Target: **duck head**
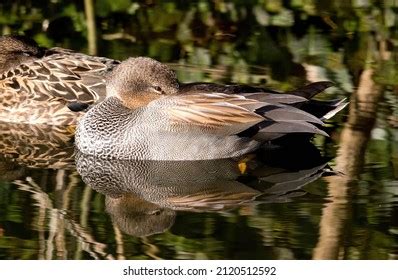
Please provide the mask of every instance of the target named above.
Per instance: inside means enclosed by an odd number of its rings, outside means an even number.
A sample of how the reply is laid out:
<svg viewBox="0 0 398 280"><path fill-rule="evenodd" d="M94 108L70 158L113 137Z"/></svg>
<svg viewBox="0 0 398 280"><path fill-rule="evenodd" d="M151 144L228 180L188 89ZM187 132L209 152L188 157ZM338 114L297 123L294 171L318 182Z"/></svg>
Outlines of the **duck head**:
<svg viewBox="0 0 398 280"><path fill-rule="evenodd" d="M22 63L25 63L44 56L45 52L45 49L38 46L38 44L33 40L27 37L18 35L5 35L0 37L0 73L3 73L17 66Z"/></svg>
<svg viewBox="0 0 398 280"><path fill-rule="evenodd" d="M173 71L167 66L153 59L145 57L138 57L125 60L112 71L107 78L107 97L114 96L121 100L124 105L131 109L135 109L147 105L149 102L167 95L174 95L178 93L179 85L175 72Z"/></svg>

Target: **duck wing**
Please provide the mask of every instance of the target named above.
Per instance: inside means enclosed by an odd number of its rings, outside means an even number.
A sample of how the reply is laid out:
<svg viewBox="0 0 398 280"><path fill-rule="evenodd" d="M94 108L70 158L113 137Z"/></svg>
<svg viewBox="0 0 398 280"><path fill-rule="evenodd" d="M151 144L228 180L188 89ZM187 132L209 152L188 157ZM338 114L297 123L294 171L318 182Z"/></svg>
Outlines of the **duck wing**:
<svg viewBox="0 0 398 280"><path fill-rule="evenodd" d="M326 89L334 85L334 83L329 81L321 81L308 84L302 87L284 93L265 88L253 86L236 84L226 85L211 83L186 83L180 84L180 94L187 95L191 94L219 92L219 93L243 95L247 98L270 103L285 104L293 106L309 113L321 119L328 119L343 109L348 103L343 100L332 100L328 101L311 99Z"/></svg>
<svg viewBox="0 0 398 280"><path fill-rule="evenodd" d="M280 92L270 89L261 87L239 84L221 85L223 84L209 83L200 82L192 83L184 83L180 84L180 94L194 94L202 92L209 92L207 93L216 92L228 94L241 94L245 95L254 94L262 94L264 99L265 96L272 98L279 95L286 95L290 96L284 100L290 103L294 103L288 99L290 98L297 97L296 101L299 102L307 101L312 98L319 93L323 92L326 89L334 85L334 83L329 81L322 81L318 82L315 82L296 89L284 93Z"/></svg>
<svg viewBox="0 0 398 280"><path fill-rule="evenodd" d="M334 83L329 81L320 81L318 82L314 82L294 90L285 92L286 94L303 97L309 100L319 93L323 92L326 89L334 85Z"/></svg>
<svg viewBox="0 0 398 280"><path fill-rule="evenodd" d="M318 129L314 124L318 124L323 125L322 121L308 113L287 105L269 103L247 98L241 95L235 95L219 93L203 93L205 94L187 95L168 97L151 102L148 106L156 110L161 110L171 130L200 130L201 132L222 135L238 135L244 137L252 137L258 134L261 141L261 135L269 133L273 135L280 134L295 133L299 132L325 134L322 130ZM267 137L263 137L268 141Z"/></svg>
<svg viewBox="0 0 398 280"><path fill-rule="evenodd" d="M206 93L202 94L171 96L156 100L148 104L148 109L153 110L154 113L159 112L167 124L168 129L175 131L199 131L202 133L208 133L218 135L234 135L264 120L262 116L254 112L255 109L263 106L264 104L256 100L248 99L242 96L236 95L230 95L219 93Z"/></svg>
<svg viewBox="0 0 398 280"><path fill-rule="evenodd" d="M11 92L17 95L24 95L26 99L41 101L57 99L63 100L65 103L74 102L79 102L91 104L105 97L105 75L112 69L112 65L116 65L118 62L111 63L112 60L75 53L66 51L60 52L51 49L47 51L49 55L37 60L28 63L22 64L0 76L0 87L5 91Z"/></svg>
<svg viewBox="0 0 398 280"><path fill-rule="evenodd" d="M98 72L104 75L108 73L111 70L117 65L120 64L120 61L108 58L107 57L93 56L82 53L77 52L73 50L56 47L46 50L45 55L46 56L54 55L56 54L75 59L87 62L96 62L105 65L104 72Z"/></svg>

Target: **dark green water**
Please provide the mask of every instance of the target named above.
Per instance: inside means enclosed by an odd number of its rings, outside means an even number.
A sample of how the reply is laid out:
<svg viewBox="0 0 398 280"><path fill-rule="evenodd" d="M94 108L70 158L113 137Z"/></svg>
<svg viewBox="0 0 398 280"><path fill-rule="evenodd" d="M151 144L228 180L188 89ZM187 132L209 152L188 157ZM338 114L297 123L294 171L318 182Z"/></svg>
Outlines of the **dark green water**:
<svg viewBox="0 0 398 280"><path fill-rule="evenodd" d="M316 137L313 141L314 146L295 143L282 151L274 149L240 164L224 161L201 163L177 163L173 164L140 162L131 163L105 162L74 156L70 130L0 124L0 259L309 259L398 259L398 157L397 30L398 8L388 1L317 1L161 1L101 1L95 5L98 54L119 59L140 55L150 56L169 64L176 70L181 81L194 81L261 84L277 90L288 90L314 81L331 80L337 85L318 97L328 99L348 97L351 106L327 123L331 138ZM0 33L18 32L28 34L46 47L61 46L88 53L85 7L70 1L3 1L0 5ZM342 174L329 172L328 166Z"/></svg>

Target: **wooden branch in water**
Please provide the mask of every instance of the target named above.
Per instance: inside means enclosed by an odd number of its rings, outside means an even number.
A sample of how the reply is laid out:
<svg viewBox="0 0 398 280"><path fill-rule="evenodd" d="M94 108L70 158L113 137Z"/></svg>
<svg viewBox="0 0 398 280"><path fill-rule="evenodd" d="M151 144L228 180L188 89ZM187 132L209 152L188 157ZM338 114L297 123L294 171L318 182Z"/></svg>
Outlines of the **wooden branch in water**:
<svg viewBox="0 0 398 280"><path fill-rule="evenodd" d="M344 230L351 211L349 203L350 200L348 178L339 176L328 177L328 194L331 201L327 203L322 211L319 234L319 239L313 253L313 259L340 259L342 254L345 253L341 250L341 246Z"/></svg>
<svg viewBox="0 0 398 280"><path fill-rule="evenodd" d="M320 224L320 228L319 239L313 253L313 259L339 259L344 252L342 246L344 236L344 232L350 218L352 189L350 183L357 179L360 173L364 163L365 152L376 117L378 104L383 91L372 79L373 73L373 69L367 69L362 72L358 89L352 96L350 102L350 110L348 120L340 136L340 146L337 153L335 170L343 173L343 176L332 176L327 178L328 182L328 196L331 201L323 208Z"/></svg>
<svg viewBox="0 0 398 280"><path fill-rule="evenodd" d="M28 177L27 176L26 181L18 180L12 182L21 190L32 193L33 199L37 201L41 208L49 209L50 219L49 224L50 232L47 243L46 259L52 259L54 245L53 247L54 238L56 238L58 226L59 223L62 223L62 228L66 228L72 236L74 236L80 242L83 249L90 254L93 258L98 259L102 258L107 259L115 259L112 255L106 252L107 245L96 241L82 226L69 217L64 209L58 209L54 207L52 202L47 193L46 193L34 182L32 178ZM58 245L62 246L63 240L57 240L62 242ZM65 250L61 250L58 252L66 252Z"/></svg>
<svg viewBox="0 0 398 280"><path fill-rule="evenodd" d="M113 227L115 235L116 247L116 258L119 260L125 260L126 258L124 254L124 246L123 235L122 233L116 224L113 221Z"/></svg>

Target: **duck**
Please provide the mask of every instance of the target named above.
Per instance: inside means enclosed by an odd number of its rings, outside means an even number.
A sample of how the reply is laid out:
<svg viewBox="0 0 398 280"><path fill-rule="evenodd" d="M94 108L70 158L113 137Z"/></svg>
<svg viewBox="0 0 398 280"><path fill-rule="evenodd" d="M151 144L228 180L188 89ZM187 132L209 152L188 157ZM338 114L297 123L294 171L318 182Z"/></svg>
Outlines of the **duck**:
<svg viewBox="0 0 398 280"><path fill-rule="evenodd" d="M57 125L76 125L78 120L90 105L102 101L105 97L105 77L120 61L102 57L92 56L59 47L49 48L40 47L33 39L22 35L5 35L0 37L0 121L14 123Z"/></svg>
<svg viewBox="0 0 398 280"><path fill-rule="evenodd" d="M179 82L175 72L166 65L149 57L136 57L127 59L115 67L106 79L106 99L93 107L82 117L78 124L75 137L75 145L81 153L107 159L171 161L208 160L239 157L258 150L261 146L287 134L296 133L328 135L322 128L324 119L329 118L346 106L343 100L325 106L331 109L320 118L300 108L300 104L305 103L309 106L310 101L298 94L285 94L267 93L263 91L247 93L243 92L227 93L207 90L208 85L184 85ZM312 87L307 87L300 92L316 91L329 85L316 84ZM320 100L315 104L319 107Z"/></svg>

